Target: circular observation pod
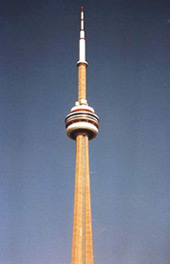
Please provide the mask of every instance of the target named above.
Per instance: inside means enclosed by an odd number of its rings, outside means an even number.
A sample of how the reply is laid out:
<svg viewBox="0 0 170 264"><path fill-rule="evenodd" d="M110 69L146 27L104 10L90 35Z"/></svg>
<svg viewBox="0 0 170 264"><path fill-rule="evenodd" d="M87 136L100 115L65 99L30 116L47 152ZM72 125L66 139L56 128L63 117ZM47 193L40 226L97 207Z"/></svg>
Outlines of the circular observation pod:
<svg viewBox="0 0 170 264"><path fill-rule="evenodd" d="M74 106L71 110L70 114L67 115L65 119L66 131L67 134L70 138L75 140L78 132L84 132L88 134L89 140L90 140L96 137L98 133L99 118L98 117L94 112L93 108L86 105L77 105L79 106Z"/></svg>

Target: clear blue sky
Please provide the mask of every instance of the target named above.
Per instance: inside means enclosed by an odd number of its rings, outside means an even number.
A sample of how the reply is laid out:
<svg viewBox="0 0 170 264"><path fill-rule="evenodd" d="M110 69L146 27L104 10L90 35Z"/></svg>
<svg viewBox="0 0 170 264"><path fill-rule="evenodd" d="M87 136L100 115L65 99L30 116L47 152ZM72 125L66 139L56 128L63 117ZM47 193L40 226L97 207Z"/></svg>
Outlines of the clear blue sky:
<svg viewBox="0 0 170 264"><path fill-rule="evenodd" d="M1 163L0 178L0 264L69 264L71 257L72 221L74 190L75 142L67 138L65 134L64 118L77 99L77 70L76 63L78 59L79 14L81 5L84 5L86 20L88 72L87 80L89 104L94 107L100 118L100 132L97 138L90 143L91 186L95 264L170 264L170 258L170 90L170 1L159 0L136 1L138 0L66 1L62 0L14 1L3 0L0 6L0 30L1 34L0 49L0 116L1 120L0 135L0 159Z"/></svg>

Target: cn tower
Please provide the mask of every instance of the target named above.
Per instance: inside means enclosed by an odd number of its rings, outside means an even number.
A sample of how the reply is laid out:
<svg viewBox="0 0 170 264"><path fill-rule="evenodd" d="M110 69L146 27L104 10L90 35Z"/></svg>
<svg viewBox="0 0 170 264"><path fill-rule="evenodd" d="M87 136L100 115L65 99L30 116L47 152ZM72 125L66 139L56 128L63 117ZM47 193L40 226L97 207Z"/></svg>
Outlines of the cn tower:
<svg viewBox="0 0 170 264"><path fill-rule="evenodd" d="M78 71L78 100L75 104L71 109L69 114L65 117L66 132L68 137L76 141L76 157L75 180L74 212L73 223L72 246L72 251L71 264L93 264L93 247L92 228L91 209L90 186L89 156L89 141L96 137L98 133L99 118L95 113L94 109L88 105L87 101L86 90L86 71L88 64L86 60L86 44L84 22L84 11L82 6L81 9L81 23L79 45L79 59L77 63Z"/></svg>

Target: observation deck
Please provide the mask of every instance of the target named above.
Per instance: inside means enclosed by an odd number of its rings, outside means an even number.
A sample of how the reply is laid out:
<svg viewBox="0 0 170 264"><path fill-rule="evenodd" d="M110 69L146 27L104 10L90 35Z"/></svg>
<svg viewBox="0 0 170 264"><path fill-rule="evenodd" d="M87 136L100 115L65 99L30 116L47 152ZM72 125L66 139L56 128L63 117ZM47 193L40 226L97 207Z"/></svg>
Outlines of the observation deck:
<svg viewBox="0 0 170 264"><path fill-rule="evenodd" d="M86 104L83 104L81 105L77 103L71 110L69 114L67 115L65 119L66 131L67 134L71 139L76 140L76 137L77 133L81 132L85 132L88 136L89 140L90 140L96 137L98 133L99 121L99 117L95 114L94 109Z"/></svg>

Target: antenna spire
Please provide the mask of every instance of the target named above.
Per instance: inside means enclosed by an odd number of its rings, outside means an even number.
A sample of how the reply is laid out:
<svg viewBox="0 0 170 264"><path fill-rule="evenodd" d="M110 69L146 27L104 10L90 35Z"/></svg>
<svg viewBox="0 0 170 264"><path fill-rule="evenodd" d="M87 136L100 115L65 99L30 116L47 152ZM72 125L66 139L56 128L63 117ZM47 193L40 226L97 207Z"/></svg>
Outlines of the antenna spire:
<svg viewBox="0 0 170 264"><path fill-rule="evenodd" d="M84 9L85 8L81 7L81 18L80 31L79 46L79 60L77 64L84 63L87 65L86 58L86 43L85 34L84 19Z"/></svg>

